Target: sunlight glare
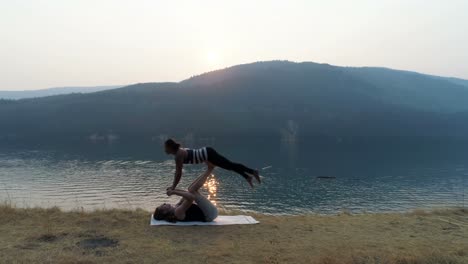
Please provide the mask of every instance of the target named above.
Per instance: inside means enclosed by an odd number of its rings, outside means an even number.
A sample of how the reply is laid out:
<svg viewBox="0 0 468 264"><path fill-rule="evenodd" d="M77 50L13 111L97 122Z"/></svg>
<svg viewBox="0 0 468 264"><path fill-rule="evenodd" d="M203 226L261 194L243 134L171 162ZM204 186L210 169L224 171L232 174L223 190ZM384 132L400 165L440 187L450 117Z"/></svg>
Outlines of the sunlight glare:
<svg viewBox="0 0 468 264"><path fill-rule="evenodd" d="M208 194L207 198L215 205L216 205L216 200L217 187L218 183L216 180L215 176L212 174L207 180L204 185L204 187L208 190Z"/></svg>
<svg viewBox="0 0 468 264"><path fill-rule="evenodd" d="M206 58L207 62L210 67L215 67L219 65L220 63L220 58L219 53L214 51L211 51L207 53Z"/></svg>

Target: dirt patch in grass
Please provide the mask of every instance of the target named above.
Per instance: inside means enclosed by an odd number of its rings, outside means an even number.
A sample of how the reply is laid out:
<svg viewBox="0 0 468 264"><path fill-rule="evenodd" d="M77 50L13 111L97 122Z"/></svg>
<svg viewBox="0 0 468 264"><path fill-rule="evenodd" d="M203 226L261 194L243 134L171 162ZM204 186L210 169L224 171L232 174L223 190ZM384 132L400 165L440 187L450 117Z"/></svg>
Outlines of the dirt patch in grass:
<svg viewBox="0 0 468 264"><path fill-rule="evenodd" d="M115 247L119 244L118 240L116 240L104 237L99 237L95 238L90 238L82 240L81 241L77 243L77 245L84 249L93 249L111 247Z"/></svg>
<svg viewBox="0 0 468 264"><path fill-rule="evenodd" d="M56 242L62 239L68 235L68 233L55 234L47 233L48 234L43 234L39 236L36 240L40 242L49 243Z"/></svg>

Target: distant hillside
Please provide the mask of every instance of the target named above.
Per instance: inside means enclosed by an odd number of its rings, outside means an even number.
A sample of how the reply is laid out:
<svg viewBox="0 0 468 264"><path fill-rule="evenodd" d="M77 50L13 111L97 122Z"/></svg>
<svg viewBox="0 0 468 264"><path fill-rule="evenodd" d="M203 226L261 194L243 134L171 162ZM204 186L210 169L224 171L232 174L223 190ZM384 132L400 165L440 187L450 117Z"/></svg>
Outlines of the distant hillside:
<svg viewBox="0 0 468 264"><path fill-rule="evenodd" d="M60 140L92 140L151 141L167 135L190 139L215 138L225 140L235 140L257 138L268 138L280 140L310 140L314 138L329 138L341 141L352 138L461 137L468 135L468 105L463 103L468 101L468 88L450 81L433 76L381 68L360 68L340 67L309 62L299 63L284 61L269 61L236 66L199 75L178 83L151 83L137 84L121 88L89 94L73 94L15 101L0 101L0 138L11 140L55 141Z"/></svg>
<svg viewBox="0 0 468 264"><path fill-rule="evenodd" d="M464 86L468 88L468 80L461 79L457 78L449 77L443 78L445 77L440 77L442 78L456 84Z"/></svg>
<svg viewBox="0 0 468 264"><path fill-rule="evenodd" d="M106 86L84 87L60 87L44 89L36 90L12 91L0 91L0 99L20 99L41 97L48 96L67 94L74 93L89 93L106 90L118 88L123 87L122 85L118 86Z"/></svg>

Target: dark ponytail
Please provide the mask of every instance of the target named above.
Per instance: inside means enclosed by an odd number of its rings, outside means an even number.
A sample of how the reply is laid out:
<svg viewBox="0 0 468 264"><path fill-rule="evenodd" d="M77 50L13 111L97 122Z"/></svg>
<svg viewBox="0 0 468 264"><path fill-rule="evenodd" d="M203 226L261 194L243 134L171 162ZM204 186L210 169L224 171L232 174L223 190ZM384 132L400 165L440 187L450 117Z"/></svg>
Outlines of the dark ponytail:
<svg viewBox="0 0 468 264"><path fill-rule="evenodd" d="M156 208L154 213L153 216L154 219L160 221L160 220L164 220L168 222L174 223L177 222L177 218L175 216L173 211L161 212L163 211L158 209L160 208Z"/></svg>
<svg viewBox="0 0 468 264"><path fill-rule="evenodd" d="M175 151L176 151L182 146L174 140L172 139L167 139L165 142L165 146L166 146L174 150Z"/></svg>

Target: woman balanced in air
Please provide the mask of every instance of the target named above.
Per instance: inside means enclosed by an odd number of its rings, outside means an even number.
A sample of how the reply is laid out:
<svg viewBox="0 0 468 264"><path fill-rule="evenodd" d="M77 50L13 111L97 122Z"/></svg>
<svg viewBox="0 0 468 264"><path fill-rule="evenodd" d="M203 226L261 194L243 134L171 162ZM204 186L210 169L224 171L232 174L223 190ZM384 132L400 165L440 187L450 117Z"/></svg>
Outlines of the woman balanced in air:
<svg viewBox="0 0 468 264"><path fill-rule="evenodd" d="M176 169L173 184L169 189L174 190L180 181L184 164L198 164L205 163L209 168L216 167L220 167L227 170L233 171L241 175L249 184L253 189L253 177L261 184L261 180L258 171L250 168L238 163L235 163L222 156L211 147L204 147L197 149L182 148L181 145L172 139L168 139L165 143L165 153L175 156Z"/></svg>

